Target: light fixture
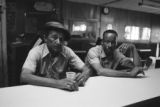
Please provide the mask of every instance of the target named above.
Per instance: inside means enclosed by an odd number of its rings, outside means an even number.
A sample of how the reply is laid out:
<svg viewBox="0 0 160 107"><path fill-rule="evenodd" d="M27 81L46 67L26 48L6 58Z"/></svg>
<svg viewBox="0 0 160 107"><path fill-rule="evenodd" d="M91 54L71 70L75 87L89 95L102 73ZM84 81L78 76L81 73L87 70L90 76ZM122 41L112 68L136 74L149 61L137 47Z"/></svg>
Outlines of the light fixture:
<svg viewBox="0 0 160 107"><path fill-rule="evenodd" d="M160 6L158 6L151 4L144 3L143 0L141 1L143 2L139 2L138 5L142 7L151 9L158 10L160 11Z"/></svg>

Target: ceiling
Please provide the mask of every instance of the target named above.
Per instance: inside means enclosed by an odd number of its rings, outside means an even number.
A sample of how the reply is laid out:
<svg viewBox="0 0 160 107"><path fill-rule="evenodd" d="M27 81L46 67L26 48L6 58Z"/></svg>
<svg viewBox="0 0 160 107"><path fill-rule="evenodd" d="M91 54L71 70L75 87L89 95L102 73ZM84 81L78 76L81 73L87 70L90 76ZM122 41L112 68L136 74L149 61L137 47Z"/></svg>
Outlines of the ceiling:
<svg viewBox="0 0 160 107"><path fill-rule="evenodd" d="M125 9L129 10L133 10L143 12L151 13L156 14L160 14L160 0L67 0L70 1L74 2L87 3L97 5L112 7L117 8ZM143 4L151 5L149 6L151 7L147 6L139 6L139 3L142 3L143 1Z"/></svg>

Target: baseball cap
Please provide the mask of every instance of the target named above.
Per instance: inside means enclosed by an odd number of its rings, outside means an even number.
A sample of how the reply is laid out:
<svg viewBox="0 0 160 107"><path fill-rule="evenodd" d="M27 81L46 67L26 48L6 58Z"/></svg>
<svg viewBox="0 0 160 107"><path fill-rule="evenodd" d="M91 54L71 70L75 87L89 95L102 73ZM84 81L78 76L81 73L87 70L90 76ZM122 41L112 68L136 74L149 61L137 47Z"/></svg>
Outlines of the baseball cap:
<svg viewBox="0 0 160 107"><path fill-rule="evenodd" d="M44 30L55 30L63 33L64 37L64 40L68 41L70 38L70 34L68 30L64 27L64 25L59 22L54 21L50 21L50 22L45 23Z"/></svg>

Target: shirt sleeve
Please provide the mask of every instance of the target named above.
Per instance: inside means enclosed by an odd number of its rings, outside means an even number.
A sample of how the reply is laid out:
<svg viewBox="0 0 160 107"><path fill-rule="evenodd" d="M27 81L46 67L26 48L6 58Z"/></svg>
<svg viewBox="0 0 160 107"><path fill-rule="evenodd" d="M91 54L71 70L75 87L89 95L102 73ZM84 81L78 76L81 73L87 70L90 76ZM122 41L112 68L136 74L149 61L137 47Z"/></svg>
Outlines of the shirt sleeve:
<svg viewBox="0 0 160 107"><path fill-rule="evenodd" d="M114 56L116 60L120 60L124 58L126 58L126 56L122 54L119 50L120 49L116 49L114 53Z"/></svg>
<svg viewBox="0 0 160 107"><path fill-rule="evenodd" d="M98 63L100 63L100 60L98 56L98 52L92 48L91 48L88 53L87 56L87 58L86 59L89 64Z"/></svg>
<svg viewBox="0 0 160 107"><path fill-rule="evenodd" d="M79 70L81 70L84 66L84 62L74 53L72 49L68 48L67 51L68 49L68 53L70 57L70 64L75 68Z"/></svg>
<svg viewBox="0 0 160 107"><path fill-rule="evenodd" d="M115 54L115 58L118 63L119 64L124 67L131 68L135 67L134 66L133 61L129 58L125 56L120 52L119 51L119 50L114 51L117 52Z"/></svg>
<svg viewBox="0 0 160 107"><path fill-rule="evenodd" d="M34 72L36 71L37 63L38 60L40 56L38 53L38 50L35 48L30 50L28 55L24 63L22 68L24 68L22 69L26 68Z"/></svg>

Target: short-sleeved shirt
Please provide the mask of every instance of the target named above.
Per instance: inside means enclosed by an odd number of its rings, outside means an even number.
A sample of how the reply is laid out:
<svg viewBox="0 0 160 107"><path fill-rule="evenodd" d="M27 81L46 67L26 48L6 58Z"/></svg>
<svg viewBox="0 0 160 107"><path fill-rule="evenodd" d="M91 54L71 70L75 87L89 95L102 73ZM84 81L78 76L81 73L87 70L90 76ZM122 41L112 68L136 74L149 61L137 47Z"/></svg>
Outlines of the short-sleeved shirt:
<svg viewBox="0 0 160 107"><path fill-rule="evenodd" d="M113 54L113 58L112 59L108 58L111 56L106 56L105 52L104 51L102 46L101 45L97 45L97 46L91 48L88 52L86 59L86 65L92 68L92 64L97 63L101 65L102 67L107 68L113 69L117 69L117 67L120 63L123 64L124 62L125 61L127 60L124 60L128 58L126 57L120 52L119 51L118 49L115 50Z"/></svg>
<svg viewBox="0 0 160 107"><path fill-rule="evenodd" d="M75 69L81 70L84 66L84 64L82 60L68 47L67 46L63 46L62 51L57 57L53 58L51 56L47 47L46 43L43 44L38 46L31 49L22 68L24 69L25 68L30 70L37 75L39 75L45 77L51 78L58 79L64 78L65 74L69 69L67 68L71 67Z"/></svg>

